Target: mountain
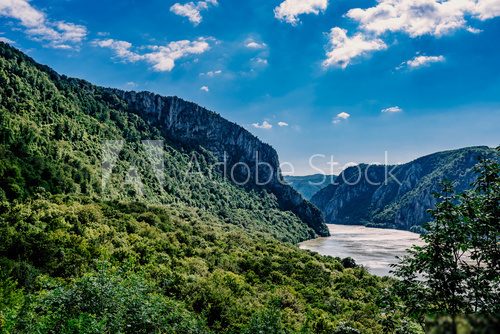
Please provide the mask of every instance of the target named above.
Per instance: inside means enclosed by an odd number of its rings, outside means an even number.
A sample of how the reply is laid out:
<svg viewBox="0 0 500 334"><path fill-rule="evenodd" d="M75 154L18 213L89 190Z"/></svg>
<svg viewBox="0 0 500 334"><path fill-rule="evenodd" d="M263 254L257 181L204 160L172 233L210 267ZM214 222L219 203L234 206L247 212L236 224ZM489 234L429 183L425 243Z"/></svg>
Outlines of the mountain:
<svg viewBox="0 0 500 334"><path fill-rule="evenodd" d="M239 184L246 181L248 185L254 186L260 183L264 189L275 195L281 209L291 211L316 232L320 236L330 235L328 230L319 211L307 201L302 198L298 192L284 182L280 173L278 156L275 150L269 145L263 143L249 132L235 123L230 122L218 115L199 106L176 97L163 97L149 92L126 92L113 89L106 91L126 103L127 112L137 114L161 131L165 138L189 147L201 147L213 153L219 162L224 162L224 173L231 180Z"/></svg>
<svg viewBox="0 0 500 334"><path fill-rule="evenodd" d="M363 164L345 169L337 178L335 183L328 186L314 195L311 200L324 214L327 222L339 224L361 224L370 226L419 230L419 227L430 219L427 210L436 204L433 193L440 191L440 181L447 180L452 182L458 191L466 190L475 177L473 167L477 162L478 157L492 157L496 155L495 149L483 146L440 152L419 158L406 164L392 166L372 165Z"/></svg>
<svg viewBox="0 0 500 334"><path fill-rule="evenodd" d="M258 170L271 180L267 185L257 186L254 177L247 187L235 184L249 173L240 170L235 181L221 172L221 157L226 156L229 167L237 162L253 162L254 151L259 151L259 161L268 163L274 172L278 162L276 152L240 127L203 108L175 97L164 97L149 93L126 92L95 86L85 81L60 75L4 43L0 45L0 333L170 333L188 334L235 333L384 333L396 330L407 333L418 325L395 308L388 309L387 305L396 305L398 300L387 295L393 281L371 275L362 267L343 266L341 259L300 250L294 243L326 233L319 211L268 169Z"/></svg>
<svg viewBox="0 0 500 334"><path fill-rule="evenodd" d="M300 176L294 176L290 175L284 176L284 180L289 184L302 195L305 199L310 200L315 193L324 188L335 180L336 176L335 175L313 174L314 175Z"/></svg>
<svg viewBox="0 0 500 334"><path fill-rule="evenodd" d="M179 194L179 185L172 187L179 175L160 175L167 187L159 187L154 181L158 177L148 164L148 147L140 148L142 140L161 140L168 144L165 151L173 150L175 154L160 157L168 164L184 164L171 170L185 170L191 167L200 167L200 158L206 171L221 175L234 184L244 184L244 187L231 187L232 191L240 193L246 190L268 193L263 198L275 197L273 209L293 212L293 220L297 217L317 234L324 236L329 234L319 211L282 180L277 152L270 146L263 143L245 129L204 108L176 97L165 97L147 92L128 92L94 86L86 81L65 77L44 66L37 64L27 57L2 43L2 71L0 79L4 91L2 103L6 111L2 113L2 139L8 149L5 153L15 165L6 173L15 174L25 166L30 169L29 173L24 170L19 177L20 185L9 184L8 177L3 183L3 193L10 199L21 197L40 189L53 193L63 192L72 189L84 194L102 195L99 160L102 148L96 144L106 140L122 140L125 144L120 155L137 162L136 166L123 166L121 173L129 173L131 167L138 168L139 175L147 176L151 182L144 183L141 192L161 203L169 203L173 200L193 201L193 197L200 196L222 198L222 194L212 186L204 184L200 192ZM57 169L47 165L46 157L54 158ZM94 141L94 145L81 147L82 139ZM197 181L184 180L187 188L191 188ZM16 60L16 68L8 67L8 60ZM185 159L178 152L190 157L189 161L178 162ZM41 150L32 152L33 145ZM22 147L18 147L20 137L23 142ZM59 168L65 171L61 174L55 171ZM10 71L17 75L14 81ZM239 207L238 202L229 205ZM128 152L128 147L136 152ZM17 185L24 190L16 190Z"/></svg>

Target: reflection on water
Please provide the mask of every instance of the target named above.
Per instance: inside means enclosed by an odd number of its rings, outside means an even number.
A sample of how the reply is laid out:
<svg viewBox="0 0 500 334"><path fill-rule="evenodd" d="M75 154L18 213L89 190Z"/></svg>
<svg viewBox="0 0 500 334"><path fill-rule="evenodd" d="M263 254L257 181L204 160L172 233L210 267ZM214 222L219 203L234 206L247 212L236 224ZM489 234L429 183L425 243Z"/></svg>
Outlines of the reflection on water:
<svg viewBox="0 0 500 334"><path fill-rule="evenodd" d="M397 262L396 256L403 256L406 249L413 245L420 245L424 242L420 241L419 235L411 232L391 229L368 228L363 226L333 225L328 225L331 235L330 237L320 238L306 241L299 244L300 248L317 252L323 255L329 255L342 258L347 257L351 257L355 259L356 263L364 266L372 273L379 276L390 275L389 271L391 270L389 265Z"/></svg>

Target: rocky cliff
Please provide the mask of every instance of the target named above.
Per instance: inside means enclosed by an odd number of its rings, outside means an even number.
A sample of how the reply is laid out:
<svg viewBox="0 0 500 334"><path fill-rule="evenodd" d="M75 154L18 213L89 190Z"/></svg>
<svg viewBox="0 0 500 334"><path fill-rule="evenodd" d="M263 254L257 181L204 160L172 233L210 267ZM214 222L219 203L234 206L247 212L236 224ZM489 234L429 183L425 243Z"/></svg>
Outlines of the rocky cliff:
<svg viewBox="0 0 500 334"><path fill-rule="evenodd" d="M279 168L279 160L276 151L269 145L262 142L244 128L223 118L219 115L200 106L177 97L166 97L148 92L128 92L109 88L106 92L123 100L127 105L129 111L137 114L162 131L162 135L175 142L185 145L202 147L212 152L224 166L221 172L232 181L238 184L243 184L248 187L262 187L275 195L282 209L292 211L321 237L329 234L321 213L315 206L303 199L299 193L283 181Z"/></svg>
<svg viewBox="0 0 500 334"><path fill-rule="evenodd" d="M387 166L361 165L348 168L338 176L335 183L318 192L311 200L324 214L327 222L341 224L356 224L403 229L416 229L430 219L427 210L435 205L433 193L440 190L440 182L446 179L452 181L458 191L466 190L475 177L473 167L476 163L479 156L493 157L496 153L494 149L486 147L472 147L461 149L436 153L415 160L409 163L395 166Z"/></svg>

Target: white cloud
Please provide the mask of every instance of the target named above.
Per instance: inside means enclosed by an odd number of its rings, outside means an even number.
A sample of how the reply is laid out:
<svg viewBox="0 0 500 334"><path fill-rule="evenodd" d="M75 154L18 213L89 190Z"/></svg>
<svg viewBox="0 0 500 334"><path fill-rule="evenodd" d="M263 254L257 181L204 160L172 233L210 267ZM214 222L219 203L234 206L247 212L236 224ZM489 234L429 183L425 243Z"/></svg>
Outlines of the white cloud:
<svg viewBox="0 0 500 334"><path fill-rule="evenodd" d="M150 51L148 52L139 53L132 50L132 43L110 39L93 41L93 44L97 46L113 50L116 56L121 59L128 62L133 62L144 61L150 64L154 70L162 72L167 71L171 71L175 66L175 61L190 55L201 54L209 50L210 46L205 38L200 38L194 41L184 40L171 42L164 46L149 46L144 48Z"/></svg>
<svg viewBox="0 0 500 334"><path fill-rule="evenodd" d="M263 49L267 47L266 43L261 42L261 43L252 40L248 40L245 45L247 48L254 49Z"/></svg>
<svg viewBox="0 0 500 334"><path fill-rule="evenodd" d="M358 22L363 30L372 32L378 35L388 32L403 32L413 37L428 35L440 36L448 34L458 29L468 29L467 21L468 17L474 17L481 20L489 19L500 15L500 1L496 0L378 0L377 5L366 9L355 8L348 11L346 16Z"/></svg>
<svg viewBox="0 0 500 334"><path fill-rule="evenodd" d="M299 22L298 16L305 14L313 14L317 15L321 12L324 12L327 8L328 4L328 0L285 0L278 6L274 10L275 18L288 23L295 25Z"/></svg>
<svg viewBox="0 0 500 334"><path fill-rule="evenodd" d="M92 43L95 45L104 48L108 48L114 51L116 56L121 59L128 62L136 62L142 60L144 60L144 56L138 54L132 51L131 52L132 44L126 41L122 41L111 39L106 39L104 40L97 40Z"/></svg>
<svg viewBox="0 0 500 334"><path fill-rule="evenodd" d="M477 0L475 6L474 11L474 15L481 20L485 20L500 16L500 1L496 0Z"/></svg>
<svg viewBox="0 0 500 334"><path fill-rule="evenodd" d="M209 87L207 86L204 86L200 87L200 91L201 90L205 92L209 92Z"/></svg>
<svg viewBox="0 0 500 334"><path fill-rule="evenodd" d="M138 86L139 85L135 82L131 81L128 82L124 85L129 88L134 88Z"/></svg>
<svg viewBox="0 0 500 334"><path fill-rule="evenodd" d="M472 27L467 27L466 30L471 33L476 34L478 34L482 32L483 30Z"/></svg>
<svg viewBox="0 0 500 334"><path fill-rule="evenodd" d="M326 53L327 58L323 63L324 67L336 66L338 67L345 68L350 64L352 59L366 54L370 52L387 49L387 45L382 40L377 38L371 39L368 38L361 33L357 33L351 37L347 37L347 31L338 27L333 27L328 35L330 50Z"/></svg>
<svg viewBox="0 0 500 334"><path fill-rule="evenodd" d="M345 112L342 112L338 114L332 119L332 123L334 124L338 124L342 122L343 121L347 120L351 115L349 113Z"/></svg>
<svg viewBox="0 0 500 334"><path fill-rule="evenodd" d="M421 56L417 56L412 59L405 62L406 65L410 68L416 68L428 65L432 63L436 63L443 62L445 61L445 57L441 55L439 56L429 56L419 55Z"/></svg>
<svg viewBox="0 0 500 334"><path fill-rule="evenodd" d="M205 0L207 1L189 2L184 4L176 3L170 7L170 11L177 15L185 17L195 26L201 23L202 19L201 11L208 10L210 5L217 6L219 1L215 0Z"/></svg>
<svg viewBox="0 0 500 334"><path fill-rule="evenodd" d="M30 5L29 0L0 0L0 16L8 17L14 19L19 20L21 25L25 28L25 33L33 39L39 41L48 42L47 46L55 48L68 49L75 48L87 35L87 30L85 26L75 24L63 21L52 21L47 18L45 13L36 9Z"/></svg>
<svg viewBox="0 0 500 334"><path fill-rule="evenodd" d="M264 121L260 124L258 123L254 123L251 125L255 128L268 130L272 128L273 126L269 123L270 122Z"/></svg>
<svg viewBox="0 0 500 334"><path fill-rule="evenodd" d="M412 38L427 35L438 37L449 34L460 29L476 34L482 31L471 26L471 20L485 20L500 16L500 0L377 0L376 5L368 8L354 8L348 11L346 16L357 22L359 31L352 37L347 37L346 31L337 27L332 29L329 34L329 40L330 50L327 54L327 58L323 63L324 67L332 66L347 67L353 58L374 51L387 49L387 45L380 37L389 33L403 33L408 35ZM402 64L411 68L418 67L431 62L441 62L445 58L427 58L422 56Z"/></svg>
<svg viewBox="0 0 500 334"><path fill-rule="evenodd" d="M342 112L338 114L337 115L336 117L343 119L344 119L344 120L349 118L350 116L351 115L345 112Z"/></svg>
<svg viewBox="0 0 500 334"><path fill-rule="evenodd" d="M204 73L200 73L200 76L205 76L212 77L220 75L222 72L222 70L215 70L213 71L209 71Z"/></svg>
<svg viewBox="0 0 500 334"><path fill-rule="evenodd" d="M403 109L398 106L395 106L391 107L385 108L380 111L383 113L398 113L403 111Z"/></svg>
<svg viewBox="0 0 500 334"><path fill-rule="evenodd" d="M264 58L258 57L254 57L256 58L252 58L252 61L257 65L263 66L267 66L268 64L268 60Z"/></svg>
<svg viewBox="0 0 500 334"><path fill-rule="evenodd" d="M279 123L278 121L278 126L282 127L286 127L290 125L289 124L285 122L281 121Z"/></svg>

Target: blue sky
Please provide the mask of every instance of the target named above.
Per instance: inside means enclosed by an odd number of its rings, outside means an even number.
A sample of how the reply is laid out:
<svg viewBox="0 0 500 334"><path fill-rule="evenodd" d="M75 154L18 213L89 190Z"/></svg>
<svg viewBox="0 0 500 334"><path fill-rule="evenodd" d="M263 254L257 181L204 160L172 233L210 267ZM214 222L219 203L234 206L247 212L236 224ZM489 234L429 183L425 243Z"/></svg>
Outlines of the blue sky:
<svg viewBox="0 0 500 334"><path fill-rule="evenodd" d="M475 145L500 145L500 0L258 0L152 1L34 0L0 0L0 39L11 43L39 61L65 74L86 79L96 84L132 90L148 90L164 95L176 95L200 104L243 126L276 148L282 161L292 162L295 175L317 172L307 162L314 153L326 156L314 158L314 165L328 173L330 156L334 156L333 172L337 172L348 162L384 162L386 150L389 163L404 162L435 151Z"/></svg>

